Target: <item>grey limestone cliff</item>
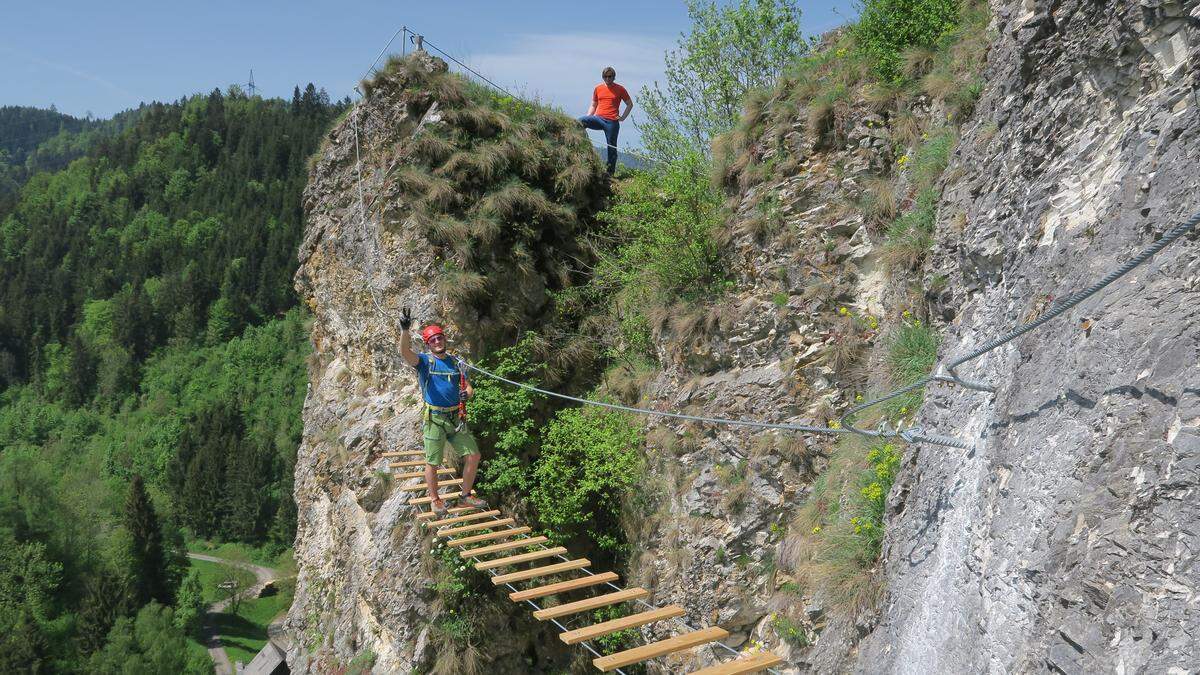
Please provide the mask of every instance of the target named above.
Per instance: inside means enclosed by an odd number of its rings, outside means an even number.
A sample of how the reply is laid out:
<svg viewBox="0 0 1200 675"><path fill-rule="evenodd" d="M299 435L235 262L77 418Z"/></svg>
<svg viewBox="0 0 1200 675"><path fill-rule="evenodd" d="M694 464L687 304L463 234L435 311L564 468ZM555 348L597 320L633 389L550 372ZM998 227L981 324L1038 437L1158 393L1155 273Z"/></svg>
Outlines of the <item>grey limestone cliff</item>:
<svg viewBox="0 0 1200 675"><path fill-rule="evenodd" d="M929 429L975 442L972 452L921 445L910 450L891 498L885 554L887 590L879 624L862 643L856 669L865 672L1192 672L1200 661L1200 543L1196 531L1200 472L1200 250L1194 235L1055 322L972 363L964 373L995 385L997 394L934 388L920 416ZM940 357L950 360L1045 310L1046 304L1088 285L1200 209L1200 117L1196 80L1200 58L1200 14L1195 2L997 2L984 96L951 166L962 174L947 188L939 213L965 213L965 227L956 228L944 217L928 273L949 274L950 284L934 305L949 322Z"/></svg>

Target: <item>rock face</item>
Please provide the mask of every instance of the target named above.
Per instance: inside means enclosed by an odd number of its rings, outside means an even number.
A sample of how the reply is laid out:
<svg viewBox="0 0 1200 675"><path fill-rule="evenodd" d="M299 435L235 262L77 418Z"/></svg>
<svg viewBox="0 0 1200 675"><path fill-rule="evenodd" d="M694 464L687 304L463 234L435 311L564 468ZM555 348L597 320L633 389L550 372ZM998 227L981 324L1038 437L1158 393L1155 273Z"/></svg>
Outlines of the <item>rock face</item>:
<svg viewBox="0 0 1200 675"><path fill-rule="evenodd" d="M1200 573L1195 523L1200 513L1200 250L1195 236L1181 241L1129 276L1041 330L1023 337L964 368L963 374L997 386L996 395L934 388L920 416L930 430L975 441L973 452L927 446L912 448L892 493L885 551L887 590L878 627L862 642L856 669L865 672L1187 672L1200 662ZM938 248L927 273L948 274L951 281L936 307L950 322L940 357L947 362L1039 313L1052 301L1091 284L1200 208L1200 119L1196 77L1200 56L1200 12L1195 2L1119 2L1096 4L1068 1L997 3L986 90L950 170L963 172L943 196ZM957 232L946 214L964 213L966 226Z"/></svg>
<svg viewBox="0 0 1200 675"><path fill-rule="evenodd" d="M397 176L411 164L415 138L446 126L461 99L454 81L436 78L446 71L446 63L422 53L391 65L374 83L372 95L334 127L315 165L304 196L308 216L296 280L298 292L314 314L309 389L304 408L304 437L298 452L295 489L299 523L294 555L299 569L296 596L285 626L292 646L287 658L293 672L333 672L369 651L379 672L425 672L436 658L431 630L437 611L433 580L421 561L426 544L399 484L413 481L393 479L381 452L420 449L420 396L413 371L401 365L397 316L406 305L419 320L437 319L448 325L452 350L480 335L459 330L453 320L468 313L445 294L439 282L446 266L463 259L435 244L419 216L418 199L406 192ZM533 620L522 616L527 623L511 627L513 639L496 642L487 655L488 672L525 673L530 661L524 651L531 649L549 661L567 651ZM562 283L539 256L552 257L570 241L550 242L529 258L538 270L524 274L531 292L507 306L518 321L536 322L547 305L545 289ZM577 136L587 161L578 179L595 191L602 187L601 169L581 133ZM497 627L513 620L504 613L489 613ZM499 178L506 180L503 157L491 166ZM520 169L535 174L547 165L526 162ZM482 113L467 122L480 125L493 121ZM495 246L512 246L502 230ZM356 153L356 126L362 154ZM363 182L359 192L359 156Z"/></svg>

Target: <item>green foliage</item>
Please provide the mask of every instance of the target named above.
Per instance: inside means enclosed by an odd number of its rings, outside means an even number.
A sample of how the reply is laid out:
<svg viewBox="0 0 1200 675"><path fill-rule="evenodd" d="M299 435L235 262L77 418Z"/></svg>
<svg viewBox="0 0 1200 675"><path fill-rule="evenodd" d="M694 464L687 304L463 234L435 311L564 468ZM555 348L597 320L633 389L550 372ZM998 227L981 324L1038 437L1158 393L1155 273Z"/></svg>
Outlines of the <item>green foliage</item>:
<svg viewBox="0 0 1200 675"><path fill-rule="evenodd" d="M894 482L895 475L902 458L900 450L889 442L871 448L866 456L868 468L864 475L864 484L859 491L859 515L850 518L850 524L853 528L853 532L864 541L868 557L872 559L878 558L881 551L884 528L884 516L887 496Z"/></svg>
<svg viewBox="0 0 1200 675"><path fill-rule="evenodd" d="M377 658L376 654L372 650L368 649L356 655L348 664L345 675L370 675L371 672Z"/></svg>
<svg viewBox="0 0 1200 675"><path fill-rule="evenodd" d="M641 172L620 184L616 198L598 218L608 226L608 234L617 244L601 256L592 286L598 292L624 290L635 295L629 300L651 299L664 303L677 299L707 298L718 292L726 276L714 234L721 222L720 197L705 178L707 171L702 159L693 155L658 172ZM643 291L651 296L637 298Z"/></svg>
<svg viewBox="0 0 1200 675"><path fill-rule="evenodd" d="M902 52L909 47L934 47L954 30L959 21L959 0L865 0L858 23L854 25L853 31L860 49L872 59L875 70L883 80L894 80L901 76Z"/></svg>
<svg viewBox="0 0 1200 675"><path fill-rule="evenodd" d="M150 599L179 602L181 628L194 624L200 610L193 578L183 585L182 522L213 523L210 533L282 549L294 538L295 514L291 485L306 377L307 332L291 286L303 216L299 194L307 179L307 164L336 108L311 84L290 103L216 91L170 104L151 104L101 124L38 130L40 146L25 146L25 168L14 174L11 152L0 160L0 193L14 184L20 191L0 196L0 503L0 532L12 536L12 551L40 550L41 560L61 571L61 581L46 589L51 602L0 612L0 626L25 640L23 669L51 659L59 670L89 670L86 656L103 648L113 627ZM222 489L206 493L211 500L183 499L171 471L193 468L178 457L181 448L191 451L199 419L217 409L237 420L206 440L228 454L208 457ZM132 622L116 633L128 646L137 642Z"/></svg>
<svg viewBox="0 0 1200 675"><path fill-rule="evenodd" d="M933 188L948 164L950 156L957 142L957 134L953 128L943 127L923 137L923 142L917 151L911 167L912 177L915 185L920 189Z"/></svg>
<svg viewBox="0 0 1200 675"><path fill-rule="evenodd" d="M198 637L206 609L204 593L200 572L193 568L182 581L176 594L175 619L175 624L186 636Z"/></svg>
<svg viewBox="0 0 1200 675"><path fill-rule="evenodd" d="M546 427L540 456L534 470L530 498L537 508L541 523L560 536L585 535L602 550L617 551L622 544L616 534L622 500L639 484L643 471L640 458L641 430L625 413L598 408L569 408L558 412Z"/></svg>
<svg viewBox="0 0 1200 675"><path fill-rule="evenodd" d="M804 648L810 645L810 637L804 626L794 621L784 614L773 614L771 624L779 637L786 642L796 648Z"/></svg>
<svg viewBox="0 0 1200 675"><path fill-rule="evenodd" d="M132 479L124 510L124 525L129 534L129 545L128 552L136 605L141 605L153 600L166 605L173 603L174 590L177 580L172 580L160 525L140 475L135 475Z"/></svg>
<svg viewBox="0 0 1200 675"><path fill-rule="evenodd" d="M878 597L880 586L876 571L884 529L884 505L901 458L901 450L890 444L871 444L858 436L843 436L835 444L826 469L814 483L812 492L791 529L794 533L784 548L791 553L781 562L807 588L821 588L836 603L851 611L871 605Z"/></svg>
<svg viewBox="0 0 1200 675"><path fill-rule="evenodd" d="M912 383L929 374L936 360L940 337L935 328L920 320L913 318L906 312L905 319L892 335L888 347L888 362L892 385L899 387ZM890 417L901 417L915 413L925 396L922 389L917 389L890 400L882 405Z"/></svg>
<svg viewBox="0 0 1200 675"><path fill-rule="evenodd" d="M169 673L212 673L212 666L205 656L188 651L185 635L174 624L173 611L154 602L142 608L133 620L126 618L120 619L113 628L105 648L92 656L88 664L89 672L115 675Z"/></svg>
<svg viewBox="0 0 1200 675"><path fill-rule="evenodd" d="M807 52L808 46L801 34L799 10L791 0L741 0L736 5L724 6L702 0L688 0L687 7L692 26L690 32L680 38L677 50L666 53L665 86L644 87L639 97L646 123L640 125L647 150L658 161L669 164L693 154L708 156L713 138L733 128L738 119L743 101L750 89L770 86L777 80L784 67Z"/></svg>
<svg viewBox="0 0 1200 675"><path fill-rule="evenodd" d="M173 103L144 106L129 124L89 143L86 155L54 173L37 173L22 187L15 205L0 199L0 242L5 258L0 277L0 387L37 380L43 368L53 368L47 393L58 397L74 391L72 404L90 401L94 396L113 409L136 391L141 363L156 349L173 342L217 343L296 305L291 283L303 214L299 196L307 177L304 159L314 151L328 121L337 112L314 91L310 98L299 97L293 108L283 101L222 94L218 91Z"/></svg>
<svg viewBox="0 0 1200 675"><path fill-rule="evenodd" d="M637 629L629 628L595 638L595 644L601 654L610 654L632 648L638 644L641 634ZM618 619L628 615L628 611L621 605L614 605L593 611L592 624Z"/></svg>
<svg viewBox="0 0 1200 675"><path fill-rule="evenodd" d="M532 416L533 398L528 391L510 386L490 378L478 378L473 384L475 394L468 407L469 422L481 443L494 449L495 455L481 467L479 489L493 493L506 491L525 492L529 480L523 458L536 448L535 421ZM503 377L536 385L537 381L531 377L534 371L531 352L538 337L535 333L528 333L517 345L496 351L480 361L483 367Z"/></svg>
<svg viewBox="0 0 1200 675"><path fill-rule="evenodd" d="M884 247L886 260L892 268L909 269L916 265L933 244L937 203L940 193L937 187L937 182L947 165L957 139L954 129L944 127L925 135L912 160L905 156L899 158L900 167L909 171L917 194L914 205L895 219L887 230Z"/></svg>

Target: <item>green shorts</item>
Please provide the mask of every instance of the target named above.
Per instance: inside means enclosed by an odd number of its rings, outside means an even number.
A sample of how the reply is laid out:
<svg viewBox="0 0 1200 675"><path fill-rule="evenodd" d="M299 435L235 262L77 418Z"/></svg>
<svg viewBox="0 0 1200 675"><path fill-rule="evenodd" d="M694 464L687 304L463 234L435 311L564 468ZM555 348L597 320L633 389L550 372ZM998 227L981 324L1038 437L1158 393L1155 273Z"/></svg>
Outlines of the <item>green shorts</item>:
<svg viewBox="0 0 1200 675"><path fill-rule="evenodd" d="M456 433L455 428L458 424L457 413L442 413L431 411L423 425L423 438L426 464L441 465L443 458L443 450L447 443L451 446L458 458L480 453L477 444L469 429L465 424Z"/></svg>

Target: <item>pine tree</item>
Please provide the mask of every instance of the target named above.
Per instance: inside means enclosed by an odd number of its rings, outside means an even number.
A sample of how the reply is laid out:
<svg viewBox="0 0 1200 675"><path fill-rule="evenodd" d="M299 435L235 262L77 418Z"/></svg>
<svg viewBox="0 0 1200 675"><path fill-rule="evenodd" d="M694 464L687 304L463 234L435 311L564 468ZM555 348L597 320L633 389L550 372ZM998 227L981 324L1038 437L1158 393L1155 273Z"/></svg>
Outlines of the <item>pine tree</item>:
<svg viewBox="0 0 1200 675"><path fill-rule="evenodd" d="M127 576L102 569L99 574L87 578L84 584L85 591L83 600L79 607L76 629L76 635L84 653L89 654L103 648L110 631L118 619L131 615L135 609L132 589Z"/></svg>
<svg viewBox="0 0 1200 675"><path fill-rule="evenodd" d="M145 489L142 476L134 475L125 505L125 525L132 538L130 555L132 559L134 582L134 596L139 606L153 600L170 605L173 600L167 581L167 569L160 525Z"/></svg>

